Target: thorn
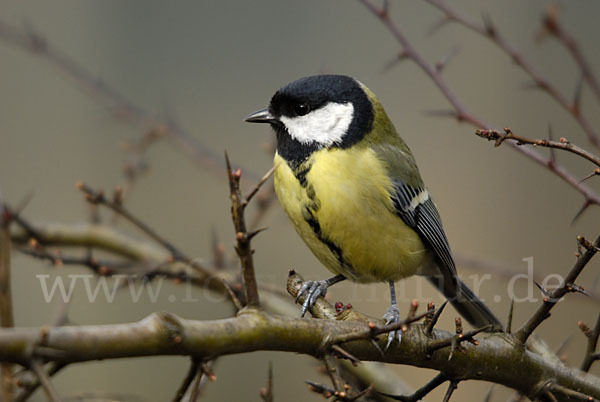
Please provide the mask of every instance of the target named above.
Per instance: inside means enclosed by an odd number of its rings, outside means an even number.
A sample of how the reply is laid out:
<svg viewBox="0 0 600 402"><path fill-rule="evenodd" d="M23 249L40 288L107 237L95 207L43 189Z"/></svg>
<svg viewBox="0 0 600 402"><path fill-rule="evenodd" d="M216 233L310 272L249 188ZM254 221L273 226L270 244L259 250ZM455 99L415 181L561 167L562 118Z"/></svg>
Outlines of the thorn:
<svg viewBox="0 0 600 402"><path fill-rule="evenodd" d="M600 168L595 168L593 172L581 179L578 183L579 184L580 184L585 181L592 177L600 175Z"/></svg>
<svg viewBox="0 0 600 402"><path fill-rule="evenodd" d="M497 32L490 15L487 13L482 13L482 21L486 31L487 35L491 37L492 38L496 36Z"/></svg>
<svg viewBox="0 0 600 402"><path fill-rule="evenodd" d="M384 65L381 71L382 74L386 73L401 62L409 57L407 53L403 51L401 51L392 59L386 63Z"/></svg>
<svg viewBox="0 0 600 402"><path fill-rule="evenodd" d="M378 351L381 355L382 357L385 356L384 352L376 341L375 339L371 338L369 340Z"/></svg>
<svg viewBox="0 0 600 402"><path fill-rule="evenodd" d="M381 15L384 16L388 16L389 14L389 0L383 0L383 2L381 10Z"/></svg>
<svg viewBox="0 0 600 402"><path fill-rule="evenodd" d="M451 397L453 392L457 389L458 382L456 381L450 381L447 391L443 399L443 402L447 402L449 401Z"/></svg>
<svg viewBox="0 0 600 402"><path fill-rule="evenodd" d="M590 296L589 295L582 286L577 285L574 283L568 283L566 287L568 292L577 293L584 294L582 295L588 296Z"/></svg>
<svg viewBox="0 0 600 402"><path fill-rule="evenodd" d="M447 16L442 16L438 21L434 23L426 33L427 36L431 36L436 33L444 27L451 21Z"/></svg>
<svg viewBox="0 0 600 402"><path fill-rule="evenodd" d="M551 298L551 294L536 281L534 281L535 285L539 288L543 295L548 298Z"/></svg>
<svg viewBox="0 0 600 402"><path fill-rule="evenodd" d="M450 347L450 352L448 357L448 361L451 361L452 358L455 350L456 350L457 344L458 344L457 339L456 337L452 337Z"/></svg>
<svg viewBox="0 0 600 402"><path fill-rule="evenodd" d="M252 231L248 232L246 236L247 240L250 240L258 234L268 229L267 227L261 227Z"/></svg>
<svg viewBox="0 0 600 402"><path fill-rule="evenodd" d="M441 73L443 70L455 56L459 53L461 47L457 46L452 49L452 50L445 58L435 63L435 68L438 73Z"/></svg>
<svg viewBox="0 0 600 402"><path fill-rule="evenodd" d="M483 402L490 402L493 393L494 387L494 385L492 385L486 394L484 398Z"/></svg>
<svg viewBox="0 0 600 402"><path fill-rule="evenodd" d="M572 220L570 224L571 225L573 225L581 216L590 205L591 207L591 202L588 200L586 200L583 205L580 209L576 214Z"/></svg>
<svg viewBox="0 0 600 402"><path fill-rule="evenodd" d="M555 149L550 147L549 149L550 151L550 163L554 166L556 162L556 158ZM552 127L549 123L548 128L548 137L549 141L553 141L552 128Z"/></svg>
<svg viewBox="0 0 600 402"><path fill-rule="evenodd" d="M28 206L33 197L33 192L29 192L17 205L13 210L13 214L20 215L24 209Z"/></svg>
<svg viewBox="0 0 600 402"><path fill-rule="evenodd" d="M580 109L582 95L584 78L583 73L581 73L577 82L575 90L573 103L571 107L572 111L575 116L579 116L581 110Z"/></svg>
<svg viewBox="0 0 600 402"><path fill-rule="evenodd" d="M333 351L337 353L338 356L345 358L351 361L352 365L356 367L362 361L338 345L332 345L331 347Z"/></svg>
<svg viewBox="0 0 600 402"><path fill-rule="evenodd" d="M511 303L509 308L508 319L507 317L506 333L510 334L512 329L513 314L514 308L514 300L515 299L511 298Z"/></svg>
<svg viewBox="0 0 600 402"><path fill-rule="evenodd" d="M570 335L563 340L556 350L555 354L559 356L562 354L570 343L574 336Z"/></svg>

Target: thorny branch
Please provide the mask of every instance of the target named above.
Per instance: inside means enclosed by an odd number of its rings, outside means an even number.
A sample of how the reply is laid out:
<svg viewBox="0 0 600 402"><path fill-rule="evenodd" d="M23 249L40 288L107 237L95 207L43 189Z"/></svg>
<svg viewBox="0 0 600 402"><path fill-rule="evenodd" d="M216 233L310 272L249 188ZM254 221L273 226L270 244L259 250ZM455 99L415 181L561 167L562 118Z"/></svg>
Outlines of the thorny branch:
<svg viewBox="0 0 600 402"><path fill-rule="evenodd" d="M324 355L323 346L331 339L342 333L363 332L368 329L368 322L354 320L351 315L337 320L321 319L303 319L271 315L256 309L244 309L234 318L212 321L200 321L186 320L167 313L154 314L140 322L124 324L46 328L43 337L37 328L22 328L0 332L0 359L20 363L29 359L31 349L37 346L56 353L46 353L46 358L53 356L52 360L72 363L98 359L158 355L186 355L208 360L218 356L261 350L275 350L308 354L317 357ZM428 344L439 339L451 338L455 335L437 329L430 335L425 334L422 324L412 324L404 334L402 343L393 345L384 355L366 339L355 340L344 343L344 349L361 360L372 360L412 365L435 369L454 381L472 379L485 380L506 385L534 398L549 378L555 378L555 383L596 398L600 397L600 389L597 378L566 366L557 359L547 359L524 348L516 348L507 334L487 334L478 340L478 344L465 343L449 358L451 351L449 347L438 349L429 356L426 351ZM333 305L323 305L331 314L335 314ZM385 344L385 336L379 336L378 343Z"/></svg>
<svg viewBox="0 0 600 402"><path fill-rule="evenodd" d="M600 314L599 314L595 325L593 329L591 329L584 323L580 321L578 324L588 339L587 347L584 360L582 363L581 368L582 371L588 372L594 362L600 358L599 354L595 353L599 336L600 338Z"/></svg>
<svg viewBox="0 0 600 402"><path fill-rule="evenodd" d="M564 45L578 65L581 71L584 80L586 80L595 96L600 102L600 84L589 62L583 54L576 40L564 28L560 23L558 17L559 11L557 5L550 5L547 9L543 19L541 38L549 35L555 38Z"/></svg>
<svg viewBox="0 0 600 402"><path fill-rule="evenodd" d="M9 211L6 208L0 193L0 328L10 328L14 326L13 305L11 287L11 242L9 228L11 219ZM13 365L6 362L0 363L0 371L1 375L0 380L0 399L8 401L13 398L14 390L14 386Z"/></svg>
<svg viewBox="0 0 600 402"><path fill-rule="evenodd" d="M52 64L94 98L107 102L112 108L113 113L116 118L128 120L151 128L148 132L156 138L162 136L171 140L180 150L203 168L215 172L218 166L219 157L213 153L193 136L188 133L172 120L158 118L136 104L115 88L97 77L89 70L48 41L42 34L30 28L21 29L0 21L0 37L5 41L31 53Z"/></svg>
<svg viewBox="0 0 600 402"><path fill-rule="evenodd" d="M584 239L583 237L579 236L578 239L580 245L585 248L585 252L578 257L576 262L559 287L558 287L544 296L543 303L538 309L520 329L515 334L516 339L524 343L537 327L546 319L550 316L550 311L563 296L570 292L577 292L581 289L575 284L575 280L599 249L600 245L600 238L599 236L593 244Z"/></svg>
<svg viewBox="0 0 600 402"><path fill-rule="evenodd" d="M528 145L544 147L558 149L573 153L591 162L600 168L600 157L584 149L573 144L563 137L559 141L555 141L544 139L531 139L515 134L509 127L504 128L504 133L501 133L495 130L477 130L476 135L491 141L495 141L495 147L499 146L506 140L514 141L518 145L528 144Z"/></svg>
<svg viewBox="0 0 600 402"><path fill-rule="evenodd" d="M32 346L47 360L56 360L57 365L93 359L162 354L183 354L211 358L217 355L256 350L288 350L323 357L323 345L330 345L332 339L344 344L344 352L356 359L395 361L438 369L443 378L452 379L444 400L448 401L459 381L470 378L486 379L511 386L532 397L541 395L553 399L598 397L597 380L590 376L577 377L570 369L556 365L525 349L519 350L519 364L530 373L527 385L523 378L497 378L503 375L518 375L514 372L491 373L487 370L465 373L463 365L479 364L485 369L491 361L514 368L516 363L503 361L515 348L507 346L506 335L493 335L477 343L456 347L465 340L472 340L477 330L465 333L457 326L456 336L433 329L436 319L430 308L426 314L430 319L427 327L407 325L423 317L414 315L403 323L408 345L401 345L384 357L380 349L364 341L395 328L377 326L371 321L365 326L365 321L329 320L288 320L256 311L243 311L236 318L209 323L188 321L166 314L152 316L140 323L110 326L53 328L51 337L36 330L16 329L12 331L0 330L0 358L29 365L52 400L58 399L40 362L24 356L25 349L30 350ZM362 1L377 13L403 46L403 57L410 57L426 72L454 107L456 119L482 127L489 127L470 114L441 79L441 68L426 63L389 19L387 1L380 10L367 0ZM41 36L33 33L22 34L1 24L0 34L30 51L40 53L85 84L94 83L89 73L49 46ZM574 280L591 256L574 272L581 259L598 247L598 240L594 245L581 241L586 250L563 284L563 294L553 292L526 325L516 335L524 341L540 322L547 317L552 306L567 292L577 290ZM241 240L247 240L242 253L253 262L249 239L259 231L247 233L243 217L244 207L256 192L243 199L239 188L240 170L233 171L228 163L228 171L239 251ZM111 206L100 192L86 192L91 198L123 215L169 251L176 263L187 260L180 252L151 231L140 221L136 221L116 200ZM583 194L589 203L598 203L597 195L578 182L552 159L546 159L531 150L525 151L517 147L522 152L544 165ZM534 76L536 84L553 96L574 115L585 130L586 123L578 110L578 102L568 103L542 79ZM242 261L249 305L258 305L258 293L253 270ZM107 90L101 82L92 90L106 97L118 99L120 94ZM142 335L139 346L127 337L135 327ZM28 237L47 240L26 225L20 224ZM90 351L89 342L100 343L105 354ZM489 22L483 26L489 35L498 38L495 28ZM491 355L490 349L508 348L506 356ZM555 374L556 382L540 384L551 374ZM532 375L531 367L543 370L539 378ZM587 355L596 360L595 346ZM434 5L445 5L441 0L429 0ZM257 330L265 338L256 343ZM444 365L444 359L453 360L453 366ZM329 311L324 317L335 317L335 312ZM424 352L426 358L410 355ZM115 336L121 343L112 345ZM93 261L90 257L87 262L91 269ZM548 302L555 299L554 304L547 308ZM527 70L527 62L519 64ZM320 309L327 311L326 303ZM587 133L595 144L594 136Z"/></svg>
<svg viewBox="0 0 600 402"><path fill-rule="evenodd" d="M484 17L482 24L469 19L456 10L444 0L424 0L434 6L444 13L445 20L441 22L451 21L455 22L487 38L509 55L514 62L534 80L536 86L547 93L563 108L572 115L582 128L587 135L589 140L597 147L600 147L600 136L591 123L581 114L578 102L578 94L572 103L554 86L535 69L530 61L527 60L507 39L503 37L499 31L493 24L489 17Z"/></svg>
<svg viewBox="0 0 600 402"><path fill-rule="evenodd" d="M258 290L254 268L253 255L254 251L251 246L251 241L253 237L265 229L256 229L251 232L247 231L245 219L245 210L247 206L252 199L258 192L260 188L270 177L274 171L275 167L271 168L260 180L244 199L240 189L240 182L242 174L241 169L237 169L232 171L228 155L225 155L228 179L229 180L232 218L236 234L237 245L236 246L236 251L240 259L242 267L242 274L246 296L247 305L253 307L260 306Z"/></svg>
<svg viewBox="0 0 600 402"><path fill-rule="evenodd" d="M402 47L399 59L411 59L427 75L438 88L454 109L450 114L460 122L466 122L478 128L492 130L491 125L473 115L449 87L443 78L439 69L428 63L414 47L398 26L390 17L389 13L385 10L376 6L374 0L359 0L385 25ZM574 176L563 167L556 163L553 159L544 157L534 150L511 143L512 147L555 174L585 197L585 209L590 205L600 205L600 196ZM463 22L452 9L439 0L427 0L436 6L444 5L444 11L453 12L447 17ZM519 58L518 52L513 56Z"/></svg>

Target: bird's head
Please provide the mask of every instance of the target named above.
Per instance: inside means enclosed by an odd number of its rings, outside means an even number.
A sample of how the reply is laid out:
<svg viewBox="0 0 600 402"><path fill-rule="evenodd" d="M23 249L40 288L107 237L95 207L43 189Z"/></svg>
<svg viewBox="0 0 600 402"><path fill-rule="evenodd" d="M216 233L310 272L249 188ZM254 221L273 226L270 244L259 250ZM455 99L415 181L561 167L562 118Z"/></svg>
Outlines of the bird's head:
<svg viewBox="0 0 600 402"><path fill-rule="evenodd" d="M371 130L374 118L374 110L373 103L362 84L353 78L340 75L318 75L299 79L279 89L273 96L268 107L249 115L244 121L258 123L270 123L277 135L277 151L285 160L299 162L318 149L335 147L347 148L361 141Z"/></svg>

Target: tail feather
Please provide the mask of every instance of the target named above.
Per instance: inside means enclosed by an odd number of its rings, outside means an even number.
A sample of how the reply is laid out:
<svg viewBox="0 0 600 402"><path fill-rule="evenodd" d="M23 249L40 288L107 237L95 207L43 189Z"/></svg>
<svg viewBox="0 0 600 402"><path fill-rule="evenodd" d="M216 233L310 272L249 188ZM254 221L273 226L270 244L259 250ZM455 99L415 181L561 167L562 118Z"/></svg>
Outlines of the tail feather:
<svg viewBox="0 0 600 402"><path fill-rule="evenodd" d="M443 277L435 276L427 276L427 279L435 285L445 296L459 313L462 316L474 327L479 328L492 325L491 331L499 331L503 330L503 325L498 319L484 303L483 301L479 299L467 285L458 278L454 281L444 281Z"/></svg>

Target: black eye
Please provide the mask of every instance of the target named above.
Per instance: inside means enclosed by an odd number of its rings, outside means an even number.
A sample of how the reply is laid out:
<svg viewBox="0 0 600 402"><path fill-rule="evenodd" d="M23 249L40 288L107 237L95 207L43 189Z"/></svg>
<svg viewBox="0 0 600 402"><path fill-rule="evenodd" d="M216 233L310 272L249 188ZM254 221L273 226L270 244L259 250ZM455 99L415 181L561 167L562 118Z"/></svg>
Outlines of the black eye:
<svg viewBox="0 0 600 402"><path fill-rule="evenodd" d="M302 102L304 103L300 103L296 104L294 109L295 113L299 116L303 116L309 113L311 109L310 110L310 106L306 103Z"/></svg>

